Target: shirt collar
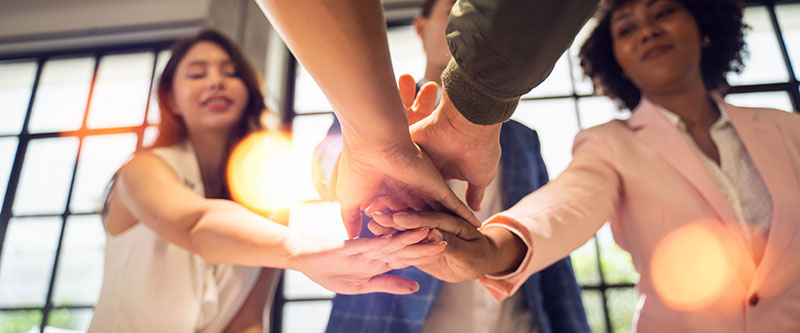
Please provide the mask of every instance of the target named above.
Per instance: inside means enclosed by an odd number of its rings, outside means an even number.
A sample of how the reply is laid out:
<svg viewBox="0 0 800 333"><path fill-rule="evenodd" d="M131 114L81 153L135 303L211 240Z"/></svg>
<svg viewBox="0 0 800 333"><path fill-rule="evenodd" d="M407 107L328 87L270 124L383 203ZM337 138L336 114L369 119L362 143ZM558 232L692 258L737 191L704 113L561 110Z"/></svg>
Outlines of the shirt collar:
<svg viewBox="0 0 800 333"><path fill-rule="evenodd" d="M722 128L730 123L730 119L728 115L724 104L717 100L713 99L720 113L719 117L711 127L710 129L711 131ZM678 115L667 109L657 104L653 103L656 107L665 117L672 124L676 127L681 130L686 131L686 125Z"/></svg>

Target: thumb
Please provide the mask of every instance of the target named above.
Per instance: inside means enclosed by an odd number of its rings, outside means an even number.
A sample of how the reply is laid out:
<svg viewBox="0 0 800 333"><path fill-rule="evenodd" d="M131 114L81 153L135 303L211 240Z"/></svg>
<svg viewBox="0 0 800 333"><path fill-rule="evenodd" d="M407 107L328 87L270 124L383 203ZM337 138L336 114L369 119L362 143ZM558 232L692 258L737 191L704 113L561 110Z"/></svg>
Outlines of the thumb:
<svg viewBox="0 0 800 333"><path fill-rule="evenodd" d="M476 185L471 183L468 184L466 196L467 202L471 209L475 211L480 211L481 203L488 185Z"/></svg>
<svg viewBox="0 0 800 333"><path fill-rule="evenodd" d="M362 221L361 211L357 205L356 206L350 205L343 201L341 203L341 213L344 225L349 239L356 238L360 233Z"/></svg>

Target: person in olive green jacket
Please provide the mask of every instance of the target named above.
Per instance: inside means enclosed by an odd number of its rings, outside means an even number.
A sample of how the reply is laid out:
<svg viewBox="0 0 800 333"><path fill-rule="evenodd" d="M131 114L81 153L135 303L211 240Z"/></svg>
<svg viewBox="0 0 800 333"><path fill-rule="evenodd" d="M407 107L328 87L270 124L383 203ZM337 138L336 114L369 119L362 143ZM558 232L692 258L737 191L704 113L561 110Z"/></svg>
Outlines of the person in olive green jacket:
<svg viewBox="0 0 800 333"><path fill-rule="evenodd" d="M456 3L448 25L448 42L454 57L443 76L444 92L439 108L409 132L404 107L396 87L390 61L384 21L380 1L256 0L298 60L309 72L329 99L342 126L343 149L336 179L336 195L341 204L343 220L350 236L355 237L360 229L361 220L360 209L380 197L391 198L396 207L448 209L478 227L479 221L445 184L445 179L460 179L469 182L467 201L472 208L478 210L485 190L495 175L500 155L499 137L500 123L509 118L521 96L541 82L552 69L553 65L597 7L598 0L528 1L514 0L463 0Z"/></svg>

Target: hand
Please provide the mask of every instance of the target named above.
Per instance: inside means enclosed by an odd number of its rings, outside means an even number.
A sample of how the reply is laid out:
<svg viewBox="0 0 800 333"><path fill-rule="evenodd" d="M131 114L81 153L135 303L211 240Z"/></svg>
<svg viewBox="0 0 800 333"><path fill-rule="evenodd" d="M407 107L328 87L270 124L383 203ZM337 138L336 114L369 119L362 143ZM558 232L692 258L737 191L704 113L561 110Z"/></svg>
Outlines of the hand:
<svg viewBox="0 0 800 333"><path fill-rule="evenodd" d="M403 103L407 110L408 120L408 125L410 126L427 117L432 113L436 106L438 91L438 85L434 82L429 82L421 87L419 93L416 92L416 82L412 76L408 74L403 74L398 79L398 89Z"/></svg>
<svg viewBox="0 0 800 333"><path fill-rule="evenodd" d="M499 140L501 124L484 126L474 124L465 119L452 104L443 89L441 102L437 109L429 116L411 126L411 136L414 142L425 151L446 180L455 179L467 181L468 185L466 196L468 204L473 210L478 211L485 191L496 175L501 152Z"/></svg>
<svg viewBox="0 0 800 333"><path fill-rule="evenodd" d="M397 294L409 294L417 291L419 287L415 281L383 273L413 265L423 265L437 259L444 250L446 244L438 243L417 244L428 236L429 231L426 227L399 233L388 237L347 240L337 244L321 244L321 242L298 233L290 234L286 247L290 249L289 260L289 268L302 272L312 280L328 289L341 294L355 294L377 292Z"/></svg>
<svg viewBox="0 0 800 333"><path fill-rule="evenodd" d="M424 152L410 140L404 142L400 141L381 149L372 150L371 145L343 136L343 150L338 164L335 186L336 195L341 204L343 221L350 237L357 236L361 228L361 211L378 199L392 210L446 210L457 214L477 227L480 223L470 210L455 195L447 186L439 172ZM437 88L435 84L426 84L414 100L415 87L413 77L404 74L397 80L403 103L407 110L409 124L429 116L436 101Z"/></svg>
<svg viewBox="0 0 800 333"><path fill-rule="evenodd" d="M505 228L495 227L486 228L479 231L465 221L455 216L439 212L401 212L392 214L387 212L378 212L373 214L373 219L367 227L375 234L391 233L396 231L424 227L432 228L427 240L435 244L446 242L446 248L443 256L430 263L415 265L421 270L441 280L449 282L478 279L487 274L498 275L514 271L521 263L525 255L527 248L522 240Z"/></svg>

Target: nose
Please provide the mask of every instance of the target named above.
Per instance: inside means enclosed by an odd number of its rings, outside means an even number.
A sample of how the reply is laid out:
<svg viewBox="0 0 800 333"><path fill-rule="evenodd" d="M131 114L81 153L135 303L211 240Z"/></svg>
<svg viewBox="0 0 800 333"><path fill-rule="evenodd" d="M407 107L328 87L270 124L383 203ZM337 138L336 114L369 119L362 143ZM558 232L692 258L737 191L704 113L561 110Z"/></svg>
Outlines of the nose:
<svg viewBox="0 0 800 333"><path fill-rule="evenodd" d="M225 88L224 82L225 77L221 71L212 69L207 76L207 84L209 89L214 90L221 90Z"/></svg>
<svg viewBox="0 0 800 333"><path fill-rule="evenodd" d="M652 20L648 20L644 22L639 30L639 41L643 44L653 39L661 36L663 32L660 26L656 25Z"/></svg>

